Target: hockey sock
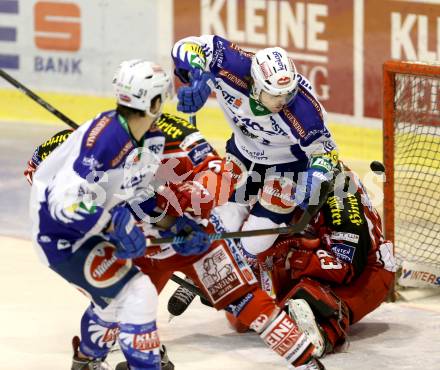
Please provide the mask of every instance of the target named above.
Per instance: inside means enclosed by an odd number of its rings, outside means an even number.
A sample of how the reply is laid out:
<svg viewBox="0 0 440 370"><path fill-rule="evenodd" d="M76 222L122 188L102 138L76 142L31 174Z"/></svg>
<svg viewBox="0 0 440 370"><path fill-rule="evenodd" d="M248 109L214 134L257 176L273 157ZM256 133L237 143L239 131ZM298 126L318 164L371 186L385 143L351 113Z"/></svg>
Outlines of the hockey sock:
<svg viewBox="0 0 440 370"><path fill-rule="evenodd" d="M157 331L156 322L153 321L144 325L126 324L120 324L119 342L122 350L131 370L161 370L160 343Z"/></svg>
<svg viewBox="0 0 440 370"><path fill-rule="evenodd" d="M85 312L81 320L81 335L80 352L86 356L93 358L105 358L109 351L115 343L117 339L119 331L118 323L112 322L108 322L100 319L93 309L93 305L91 304Z"/></svg>

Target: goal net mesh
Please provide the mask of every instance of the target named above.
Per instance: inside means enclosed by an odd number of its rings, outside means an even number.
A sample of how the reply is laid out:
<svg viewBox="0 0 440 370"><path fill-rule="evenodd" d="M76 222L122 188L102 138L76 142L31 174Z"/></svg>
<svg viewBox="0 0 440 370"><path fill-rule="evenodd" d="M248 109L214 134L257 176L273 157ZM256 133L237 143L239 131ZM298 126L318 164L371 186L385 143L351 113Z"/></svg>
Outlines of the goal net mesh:
<svg viewBox="0 0 440 370"><path fill-rule="evenodd" d="M400 265L403 261L417 262L440 266L440 112L439 77L395 73L394 115L394 240L397 259Z"/></svg>

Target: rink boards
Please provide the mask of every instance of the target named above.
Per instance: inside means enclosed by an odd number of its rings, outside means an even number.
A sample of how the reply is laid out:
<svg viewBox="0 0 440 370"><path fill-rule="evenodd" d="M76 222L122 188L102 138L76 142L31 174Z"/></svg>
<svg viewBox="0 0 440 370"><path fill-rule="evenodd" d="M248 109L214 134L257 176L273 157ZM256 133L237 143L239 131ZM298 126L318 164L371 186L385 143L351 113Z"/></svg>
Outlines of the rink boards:
<svg viewBox="0 0 440 370"><path fill-rule="evenodd" d="M345 159L366 161L381 160L382 156L382 132L379 128L358 126L355 122L347 123L329 122L329 127L339 146L341 157ZM113 99L102 97L79 95L72 95L53 93L41 93L42 98L76 122L81 123L93 117L99 112L112 109L114 105ZM59 122L58 119L38 105L29 98L18 91L0 90L0 121L36 122L43 123L50 123ZM226 140L230 135L230 130L222 113L213 100L197 114L198 127L208 140L211 140L218 150L222 152ZM184 114L176 111L176 103L168 103L164 111L184 116Z"/></svg>

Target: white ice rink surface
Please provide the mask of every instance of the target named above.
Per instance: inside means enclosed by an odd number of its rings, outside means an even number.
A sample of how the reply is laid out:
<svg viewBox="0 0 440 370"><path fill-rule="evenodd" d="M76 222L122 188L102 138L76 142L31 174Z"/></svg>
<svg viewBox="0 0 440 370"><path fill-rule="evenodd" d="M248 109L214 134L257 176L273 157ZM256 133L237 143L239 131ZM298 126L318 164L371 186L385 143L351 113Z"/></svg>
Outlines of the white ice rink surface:
<svg viewBox="0 0 440 370"><path fill-rule="evenodd" d="M0 319L0 370L70 370L71 354L71 337L79 332L79 320L88 303L80 293L39 262L28 240L0 236L2 267L0 272L1 292ZM328 356L323 361L329 370L413 369L435 370L440 368L440 298L428 298L414 303L384 304L376 311L350 329L350 345L346 352ZM169 323L166 305L169 296L175 288L174 283L170 283L162 294L159 311L159 327L161 340L168 346L170 356L177 370L263 370L286 369L284 363L264 346L255 334L235 334L228 326L222 314L202 305L196 300L186 312ZM109 355L110 363L114 365L123 357L119 351Z"/></svg>

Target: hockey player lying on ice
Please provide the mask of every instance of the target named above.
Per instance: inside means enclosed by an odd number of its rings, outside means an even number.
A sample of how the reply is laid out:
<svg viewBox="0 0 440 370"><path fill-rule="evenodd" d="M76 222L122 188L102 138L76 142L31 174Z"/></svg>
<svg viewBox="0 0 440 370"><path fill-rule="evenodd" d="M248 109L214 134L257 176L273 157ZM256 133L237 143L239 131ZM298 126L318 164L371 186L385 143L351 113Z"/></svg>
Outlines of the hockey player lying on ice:
<svg viewBox="0 0 440 370"><path fill-rule="evenodd" d="M138 258L135 263L151 278L159 292L168 280L173 271L181 270L194 279L217 309L225 308L259 333L265 343L291 363L298 365L308 362L306 369L323 369L317 360L312 359L312 355L315 350L313 341L317 342L318 337L311 330L306 337L298 329L294 321L276 305L275 301L258 287L257 281L250 268L239 252L235 243L231 241L219 241L212 244L209 250L199 257L193 256L184 257L177 255L169 245L147 248L147 258ZM163 164L156 173L161 177L188 180L183 183L176 183L158 195L158 203L161 208L151 204L151 199L133 208L139 216L145 216L144 211L157 218L162 224L171 219L160 217L165 208L168 214L178 216L187 206L203 217L208 217L210 208L228 199L233 182L228 175L218 169L229 166L227 161L222 162L198 131L186 121L164 113L157 122L165 134L166 139ZM57 137L64 138L63 132L38 148L26 172L28 179L32 179L32 175L41 158L47 156L53 145L59 144ZM210 224L204 229L209 231L222 229L221 221L216 215L210 215ZM143 227L147 235L159 233L159 229L143 222ZM202 251L204 247L197 244L196 251ZM196 223L186 222L192 227L197 228ZM311 311L305 307L303 311L311 315ZM177 246L173 246L182 253L186 253ZM126 368L124 363L118 369Z"/></svg>
<svg viewBox="0 0 440 370"><path fill-rule="evenodd" d="M280 236L272 247L259 255L250 262L263 290L274 296L278 304L283 307L287 304L290 313L304 332L318 328L322 334L319 356L329 353L345 341L348 328L378 307L386 298L393 281L396 269L391 242L384 240L380 217L372 205L366 192L357 175L339 162L343 169L339 176L345 179L344 186L351 184L351 189L337 188L329 194L327 200L303 233L298 235ZM310 317L304 321L298 318L296 312L302 308L297 304L303 298L311 307L316 320ZM246 331L248 328L231 315L227 315L230 322L238 332Z"/></svg>
<svg viewBox="0 0 440 370"><path fill-rule="evenodd" d="M259 280L260 287L275 299L279 307L285 307L303 332L320 333L316 346L315 355L320 357L330 352L345 341L348 326L357 322L380 305L385 299L394 280L395 266L392 244L384 239L379 215L372 205L359 177L341 162L337 166L340 170L335 187L326 197L322 207L301 234L285 236L280 236L272 247L252 258L248 254L246 260ZM249 326L243 323L232 313L228 313L227 317L235 329L240 332L248 330ZM218 212L225 207L221 205L213 209L210 219L214 226L222 224ZM180 299L189 304L195 295L181 286L179 290ZM151 278L160 289L164 284L159 276ZM190 270L178 267L180 271L184 271L193 279L195 274ZM302 212L298 207L292 225L299 219ZM155 266L156 262L144 262L146 273L149 265ZM312 308L312 316L308 310L303 300ZM161 277L166 280L169 274ZM207 264L206 269L212 267Z"/></svg>

